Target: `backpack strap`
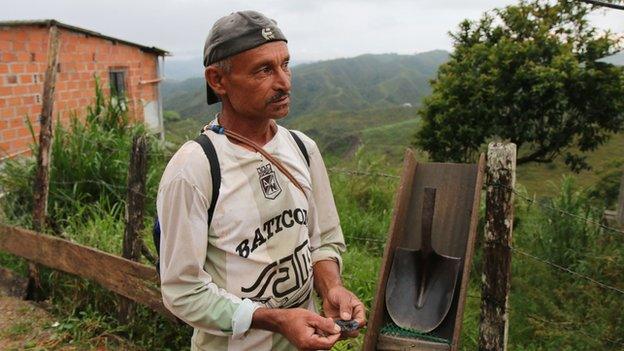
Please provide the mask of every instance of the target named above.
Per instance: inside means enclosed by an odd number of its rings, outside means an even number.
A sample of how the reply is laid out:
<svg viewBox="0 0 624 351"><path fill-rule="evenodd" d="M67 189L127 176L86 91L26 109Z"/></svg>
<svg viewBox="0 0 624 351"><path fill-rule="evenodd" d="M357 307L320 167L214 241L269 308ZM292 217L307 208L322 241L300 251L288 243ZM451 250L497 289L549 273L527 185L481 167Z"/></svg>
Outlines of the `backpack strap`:
<svg viewBox="0 0 624 351"><path fill-rule="evenodd" d="M198 137L194 139L202 148L210 164L210 169L212 181L212 195L209 209L208 210L208 225L210 225L213 216L214 210L217 200L219 196L219 192L221 183L221 176L220 167L216 151L212 142L206 135L202 133Z"/></svg>
<svg viewBox="0 0 624 351"><path fill-rule="evenodd" d="M212 142L206 135L200 134L194 141L200 144L210 164L210 168L212 181L212 194L210 206L208 210L208 225L210 225L213 216L215 205L218 199L221 181L221 176L220 167L216 151ZM158 256L160 257L160 248L161 230L158 218L156 215L152 231L153 239ZM157 273L160 275L159 264L159 257L156 264Z"/></svg>
<svg viewBox="0 0 624 351"><path fill-rule="evenodd" d="M310 162L309 155L305 146L303 142L299 136L294 132L290 129L289 131L303 155L305 159L308 166L309 168L310 166Z"/></svg>

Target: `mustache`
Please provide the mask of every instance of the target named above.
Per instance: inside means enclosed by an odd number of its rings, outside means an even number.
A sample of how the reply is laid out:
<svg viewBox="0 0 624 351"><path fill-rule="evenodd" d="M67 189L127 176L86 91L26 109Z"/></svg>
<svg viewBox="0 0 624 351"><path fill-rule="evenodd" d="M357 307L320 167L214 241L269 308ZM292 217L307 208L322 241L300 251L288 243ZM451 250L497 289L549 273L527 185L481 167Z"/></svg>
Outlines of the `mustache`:
<svg viewBox="0 0 624 351"><path fill-rule="evenodd" d="M268 100L267 99L267 104L273 103L285 97L289 97L290 95L290 93L283 91L278 91L277 93Z"/></svg>

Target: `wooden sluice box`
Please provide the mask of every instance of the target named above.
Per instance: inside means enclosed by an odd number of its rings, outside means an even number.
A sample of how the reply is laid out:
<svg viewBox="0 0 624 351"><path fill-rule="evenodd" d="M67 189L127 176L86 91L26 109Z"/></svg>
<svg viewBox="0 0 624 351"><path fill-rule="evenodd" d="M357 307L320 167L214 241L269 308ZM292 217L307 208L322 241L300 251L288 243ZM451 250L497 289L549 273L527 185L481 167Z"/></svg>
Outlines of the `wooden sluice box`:
<svg viewBox="0 0 624 351"><path fill-rule="evenodd" d="M377 289L370 316L363 349L367 351L380 350L458 350L464 309L478 222L479 207L485 163L485 158L482 154L477 164L436 163L417 163L412 150L406 150L402 176L395 200L393 215L379 274ZM417 250L421 250L423 217L433 218L430 226L431 246L437 254L459 258L460 263L456 281L450 283L452 293L448 299L448 310L437 327L429 332L416 331L399 327L391 317L386 303L388 282L397 248ZM435 203L433 215L423 215L423 209L426 187L429 195L434 188ZM410 272L400 276L409 282L413 282L414 291L419 284ZM406 310L417 307L406 305ZM389 296L391 304L396 302ZM394 281L397 273L393 271ZM396 306L391 310L396 311Z"/></svg>

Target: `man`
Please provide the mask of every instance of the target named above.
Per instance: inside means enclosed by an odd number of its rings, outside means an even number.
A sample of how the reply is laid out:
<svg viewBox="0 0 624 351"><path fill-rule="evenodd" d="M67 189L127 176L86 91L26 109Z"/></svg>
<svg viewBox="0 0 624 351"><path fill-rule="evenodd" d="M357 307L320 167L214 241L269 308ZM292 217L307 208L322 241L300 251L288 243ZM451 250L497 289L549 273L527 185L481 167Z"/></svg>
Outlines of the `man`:
<svg viewBox="0 0 624 351"><path fill-rule="evenodd" d="M275 22L255 11L241 11L219 19L209 33L204 50L204 62L209 104L221 101L221 112L212 123L252 140L277 160L273 162L248 145L207 129L203 132L214 145L221 174L218 198L209 219L212 189L210 164L199 144L192 141L183 145L169 162L160 183L157 204L162 236L160 247L161 288L165 306L181 319L194 327L192 350L252 350L329 349L342 337L356 337L359 331L341 332L335 320L354 320L362 327L365 323L364 306L355 295L342 286L340 275L341 257L345 245L323 160L315 143L299 131L294 135L274 122L288 114L291 82L287 41ZM314 288L321 298L324 317L316 313L311 293ZM294 179L290 179L276 167L275 162L282 163Z"/></svg>

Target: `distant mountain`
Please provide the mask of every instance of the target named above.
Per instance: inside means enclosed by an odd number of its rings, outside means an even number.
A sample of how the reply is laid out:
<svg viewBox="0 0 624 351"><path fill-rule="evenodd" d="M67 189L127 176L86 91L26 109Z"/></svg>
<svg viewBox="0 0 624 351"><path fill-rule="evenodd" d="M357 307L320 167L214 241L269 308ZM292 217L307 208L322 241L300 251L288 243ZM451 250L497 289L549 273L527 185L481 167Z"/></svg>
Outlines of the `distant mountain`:
<svg viewBox="0 0 624 351"><path fill-rule="evenodd" d="M168 81L181 81L192 78L199 78L203 76L204 69L202 63L202 57L198 56L194 57L181 59L174 57L166 59L164 74ZM295 61L291 61L291 67L302 64L307 64L315 61L297 60Z"/></svg>
<svg viewBox="0 0 624 351"><path fill-rule="evenodd" d="M375 55L369 54L350 58L333 60L298 66L293 71L293 78L291 118L295 120L298 116L314 112L331 111L348 111L397 106L406 103L414 105L420 103L421 99L430 93L429 80L434 77L439 65L448 59L448 53L444 51L434 51L415 55L405 55L389 54Z"/></svg>
<svg viewBox="0 0 624 351"><path fill-rule="evenodd" d="M173 110L178 112L183 119L188 118L205 121L208 115L212 116L218 111L217 107L213 105L210 109L206 102L205 81L203 78L193 78L182 81L174 81L166 80L162 86L163 106L164 110Z"/></svg>
<svg viewBox="0 0 624 351"><path fill-rule="evenodd" d="M289 123L304 115L333 111L356 111L400 106L404 104L417 105L430 91L429 80L434 77L438 67L448 59L449 52L437 50L413 55L384 54L378 55L368 54L351 58L337 59L293 66L292 101ZM184 118L190 118L207 121L219 108L214 106L209 108L205 101L205 83L202 77L178 81L166 81L163 85L163 102L165 110L175 110Z"/></svg>
<svg viewBox="0 0 624 351"><path fill-rule="evenodd" d="M166 59L165 64L164 74L167 80L180 81L185 80L191 78L195 78L202 77L203 73L202 58L198 56L194 58L182 59L171 58Z"/></svg>

